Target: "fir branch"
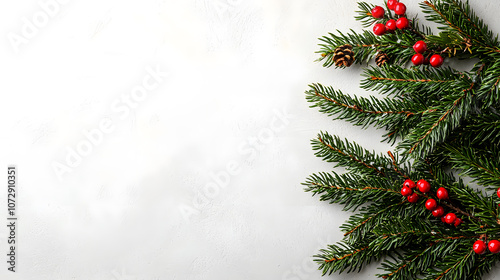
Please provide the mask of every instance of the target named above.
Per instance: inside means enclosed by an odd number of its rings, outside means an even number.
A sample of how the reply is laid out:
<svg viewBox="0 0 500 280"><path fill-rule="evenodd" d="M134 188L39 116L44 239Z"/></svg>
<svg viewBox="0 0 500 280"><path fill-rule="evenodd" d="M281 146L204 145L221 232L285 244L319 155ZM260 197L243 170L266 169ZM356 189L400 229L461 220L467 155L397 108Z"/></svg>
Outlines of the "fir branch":
<svg viewBox="0 0 500 280"><path fill-rule="evenodd" d="M414 256L400 260L396 265L387 261L383 264L386 268L390 268L390 273L386 274L378 275L385 279L413 279L413 276L421 273L421 271L431 266L431 261L437 259L436 254L434 254L434 247L437 243L433 243L423 250L424 251L419 252ZM416 271L415 267L418 267L420 270ZM394 265L390 267L388 264ZM393 267L396 266L396 268Z"/></svg>
<svg viewBox="0 0 500 280"><path fill-rule="evenodd" d="M354 174L347 174L323 173L313 174L302 184L306 186L305 191L310 192L314 195L320 195L320 200L344 205L344 210L355 210L360 206L366 203L383 203L381 202L389 203L400 200L399 186L385 177L364 177Z"/></svg>
<svg viewBox="0 0 500 280"><path fill-rule="evenodd" d="M352 252L339 257L334 257L330 259L326 260L325 259L325 263L327 263L339 261L344 259L347 258L351 257L357 254L362 251L369 249L369 248L367 245L366 247L355 250Z"/></svg>
<svg viewBox="0 0 500 280"><path fill-rule="evenodd" d="M363 2L358 2L358 8L359 10L355 12L358 14L355 18L356 20L360 21L363 27L369 27L373 25L374 23L381 22L381 19L378 19L372 16L371 11L375 6L375 5L369 3ZM388 14L384 14L384 19L388 18Z"/></svg>
<svg viewBox="0 0 500 280"><path fill-rule="evenodd" d="M415 157L425 158L429 153L433 151L436 145L444 141L460 124L467 116L474 107L472 95L474 83L472 83L467 88L463 89L460 95L453 95L440 101L441 104L428 110L426 114L423 115L421 124L413 129L409 135L398 145L398 149L407 152Z"/></svg>
<svg viewBox="0 0 500 280"><path fill-rule="evenodd" d="M453 91L457 86L462 87L464 83L470 85L472 81L471 75L467 73L463 73L450 68L432 69L424 67L420 69L416 68L406 69L398 65L389 65L382 67L368 67L363 74L364 78L361 84L361 88L368 90L378 91L383 94L388 94L395 97L406 96L412 97L413 102L425 104L448 93Z"/></svg>
<svg viewBox="0 0 500 280"><path fill-rule="evenodd" d="M454 264L439 274L435 280L456 279L462 279L468 275L469 275L470 271L476 260L476 256L473 250L469 249L466 254L456 262L455 259L457 254L453 254L452 256L447 258L449 262L455 262Z"/></svg>
<svg viewBox="0 0 500 280"><path fill-rule="evenodd" d="M410 129L419 122L420 116L425 107L416 102L386 98L382 99L378 99L373 96L369 98L357 97L352 97L335 90L331 87L327 87L317 84L310 85L310 90L306 92L306 99L313 104L311 107L318 107L320 112L324 113L337 119L347 120L356 125L364 127L370 125L396 132L388 136L388 140L394 140Z"/></svg>
<svg viewBox="0 0 500 280"><path fill-rule="evenodd" d="M324 36L320 39L321 43L318 45L322 48L317 52L322 55L317 61L323 61L323 67L330 67L335 64L334 57L335 49L342 45L347 44L352 46L355 57L355 63L361 64L369 62L379 52L383 52L389 55L392 63L405 65L414 53L412 47L415 41L419 40L424 31L419 31L417 24L410 27L416 32L406 32L398 30L391 34L386 34L383 36L375 36L372 31L365 30L361 33L357 33L351 29L349 33L345 34L340 31L337 31L338 34L329 33L329 36Z"/></svg>
<svg viewBox="0 0 500 280"><path fill-rule="evenodd" d="M481 86L478 90L478 97L482 99L484 103L483 108L487 108L496 104L499 104L500 100L500 92L499 88L500 80L500 53L495 53L488 56L493 62L487 68L484 73Z"/></svg>
<svg viewBox="0 0 500 280"><path fill-rule="evenodd" d="M498 40L498 36L494 36L493 32L484 24L484 21L479 18L471 8L468 2L463 2L455 0L447 0L453 6L452 9L457 11L462 14L460 18L464 18L465 20L458 21L465 26L464 30L470 30L469 34L473 37L478 38L482 42L487 44L487 46L498 49L499 42Z"/></svg>
<svg viewBox="0 0 500 280"><path fill-rule="evenodd" d="M340 226L345 235L342 241L323 250L315 258L324 274L360 270L366 263L386 257L381 265L387 273L378 276L384 279L402 280L423 279L480 279L500 259L500 255L488 254L480 256L472 252L472 243L478 239L487 240L500 239L500 210L496 196L487 192L500 186L500 173L497 166L500 152L500 44L486 25L472 10L468 2L457 0L427 0L422 5L427 19L441 24L441 33L433 36L428 28L419 26L416 19L411 20L410 28L381 36L376 36L370 31L329 34L321 39L320 59L326 68L335 65L334 54L337 47L347 44L352 46L356 64L368 63L378 53L384 53L389 59L382 67L370 67L365 70L361 88L388 94L390 98L361 97L351 96L329 87L315 84L306 92L307 100L320 111L336 119L345 120L362 127L373 126L387 130L384 141L395 142L402 138L396 149L402 159L389 151L386 156L376 154L338 137L322 132L312 143L316 156L347 169L348 174L322 173L311 175L304 184L307 191L320 196L320 200L343 205L345 210L359 210ZM470 71L462 72L449 68L413 67L409 69L403 68L414 53L412 47L415 42L422 39L429 45L429 54L437 53L464 58L476 57L480 60ZM424 208L425 199L435 198L445 209L463 219L463 224L457 227L446 225ZM432 191L425 194L416 189L412 190L421 198L415 203L410 203L400 193L401 184L407 178L428 180L432 185ZM372 4L361 2L357 18L364 26L394 18L388 9L383 20L371 17ZM476 182L488 187L486 192L473 189L451 176L450 167L459 170L461 176L469 176ZM449 199L439 200L434 193L438 187L445 187L449 193Z"/></svg>
<svg viewBox="0 0 500 280"><path fill-rule="evenodd" d="M377 212L373 213L362 213L357 216L352 216L348 223L348 224L341 226L346 232L343 236L348 236L358 231L362 228L365 228L363 232L369 232L368 229L372 229L375 224L374 220L376 219L384 213L389 210L394 211L393 207L398 207L405 203L404 201L397 203L393 204L381 209L377 209ZM357 240L364 237L366 234L357 234L359 235L353 238Z"/></svg>
<svg viewBox="0 0 500 280"><path fill-rule="evenodd" d="M426 270L432 267L445 256L456 248L459 243L454 239L441 239L430 243L421 249L407 249L407 252L393 262L386 260L382 265L388 273L379 275L381 278L390 280L403 279L407 280L414 279L419 275L426 275Z"/></svg>
<svg viewBox="0 0 500 280"><path fill-rule="evenodd" d="M476 262L474 267L471 269L471 273L468 277L467 275L467 280L479 280L483 279L483 276L489 272L495 264L496 263L498 262L499 258L498 256L488 256L490 257L483 258Z"/></svg>
<svg viewBox="0 0 500 280"><path fill-rule="evenodd" d="M492 145L496 147L495 143L500 143L500 115L495 110L487 111L485 110L482 115L475 114L465 120L464 124L454 133L454 138L455 142L467 142L472 147L476 146L484 148L485 146Z"/></svg>
<svg viewBox="0 0 500 280"><path fill-rule="evenodd" d="M385 176L387 167L390 166L390 161L386 158L380 155L376 155L363 148L355 143L351 143L346 140L342 141L339 137L330 135L323 132L318 135L318 138L312 141L313 148L316 152L316 156L321 157L328 162L334 162L336 163L335 167L341 166L353 171L361 174L372 175Z"/></svg>
<svg viewBox="0 0 500 280"><path fill-rule="evenodd" d="M498 169L498 161L500 157L500 152L492 146L487 150L469 147L462 145L458 146L450 145L445 145L446 148L449 153L450 162L453 164L453 167L461 171L461 175L471 176L474 182L484 186L490 186L496 188L500 187L500 172Z"/></svg>
<svg viewBox="0 0 500 280"><path fill-rule="evenodd" d="M460 209L467 213L469 217L473 218L481 224L480 227L491 227L500 228L498 221L497 204L491 195L484 196L482 192L474 190L468 186L464 185L462 181L459 181L448 187L450 194L450 198L455 201L459 201L461 205Z"/></svg>
<svg viewBox="0 0 500 280"><path fill-rule="evenodd" d="M326 88L321 85L317 84L313 84L311 87L313 92L315 96L321 98L319 103L317 99L311 98L310 102L317 102L322 105L327 104L329 105L323 106L323 108L331 110L336 107L342 107L346 109L353 110L363 114L378 115L382 115L403 114L407 116L415 115L415 113L410 111L400 110L392 110L389 108L377 108L363 109L360 104L383 107L384 106L389 107L390 102L389 99L381 101L378 100L373 97L369 100L365 98L360 98L356 97L352 98L347 95L345 95L339 91L336 92L333 88L329 87ZM401 107L405 106L399 102L399 104L395 103ZM325 100L331 103L320 103ZM318 105L313 105L310 107L315 107Z"/></svg>
<svg viewBox="0 0 500 280"><path fill-rule="evenodd" d="M385 253L372 250L367 244L361 244L358 246L354 246L343 243L339 243L338 245L329 245L327 249L321 250L319 255L315 255L315 261L320 264L320 268L323 272L323 275L330 274L337 271L341 273L345 271L350 272L362 269L365 264L369 264L372 260L378 259Z"/></svg>
<svg viewBox="0 0 500 280"><path fill-rule="evenodd" d="M454 0L434 0L430 1L425 1L422 5L423 12L427 14L426 18L430 21L434 21L443 25L440 29L457 32L462 36L473 43L474 47L474 51L478 52L491 51L498 51L498 37L494 37L492 32L487 27L475 14L468 3L465 3Z"/></svg>
<svg viewBox="0 0 500 280"><path fill-rule="evenodd" d="M373 203L366 207L361 209L359 213L352 216L340 227L344 233L344 239L353 244L360 242L375 234L378 239L382 233L393 233L394 231L387 228L387 225L395 226L395 217L411 216L411 220L418 219L428 219L428 211L426 211L424 206L425 200L418 201L417 205L421 205L420 209L416 208L403 197L400 196L399 201L389 201ZM398 231L402 232L409 231L409 229L401 229ZM410 222L410 220L405 220L405 222Z"/></svg>

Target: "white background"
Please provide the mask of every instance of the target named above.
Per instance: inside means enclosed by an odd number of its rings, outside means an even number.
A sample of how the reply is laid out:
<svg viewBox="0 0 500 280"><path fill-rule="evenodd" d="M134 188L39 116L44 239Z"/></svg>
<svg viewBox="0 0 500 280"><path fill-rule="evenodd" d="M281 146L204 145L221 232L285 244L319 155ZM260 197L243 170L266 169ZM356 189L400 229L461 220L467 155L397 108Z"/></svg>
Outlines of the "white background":
<svg viewBox="0 0 500 280"><path fill-rule="evenodd" d="M301 184L310 173L330 170L332 166L314 157L309 141L321 130L346 137L380 153L391 148L379 142L383 132L372 129L362 130L309 109L303 93L309 83L318 82L352 93L366 96L370 94L359 89L361 68L357 65L345 70L326 69L316 62L318 37L335 30L362 29L353 18L358 5L353 1L314 0L310 1L280 0L129 0L69 0L51 7L49 18L40 4L51 1L3 1L0 5L0 84L2 95L0 106L0 166L5 170L10 163L18 167L17 273L7 272L7 226L0 226L0 279L101 279L105 280L212 279L321 279L311 257L322 247L341 239L340 225L350 215L304 192ZM473 1L472 5L496 33L500 31L496 1ZM374 279L375 265L358 274L334 275L330 279ZM157 76L158 83L138 96L143 81L149 79L151 71L168 72L168 77ZM6 189L2 188L0 199L0 217L6 217ZM419 14L418 3L407 3L409 16ZM89 143L86 135L94 132L94 143ZM132 96L132 101L126 105L123 100ZM101 123L112 127L104 132ZM76 157L79 148L85 155Z"/></svg>

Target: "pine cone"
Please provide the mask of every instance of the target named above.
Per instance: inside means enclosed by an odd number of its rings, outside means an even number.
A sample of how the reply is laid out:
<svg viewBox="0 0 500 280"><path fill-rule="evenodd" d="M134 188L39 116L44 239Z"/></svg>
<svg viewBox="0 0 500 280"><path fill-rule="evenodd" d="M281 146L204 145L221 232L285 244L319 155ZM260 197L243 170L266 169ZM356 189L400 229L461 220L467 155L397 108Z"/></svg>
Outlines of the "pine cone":
<svg viewBox="0 0 500 280"><path fill-rule="evenodd" d="M351 66L354 62L355 58L354 56L354 52L352 50L352 46L347 44L345 44L335 49L334 54L333 60L334 60L336 66L342 66L347 67Z"/></svg>
<svg viewBox="0 0 500 280"><path fill-rule="evenodd" d="M376 56L375 61L377 66L382 67L385 63L389 61L389 56L385 53L383 53L379 52Z"/></svg>

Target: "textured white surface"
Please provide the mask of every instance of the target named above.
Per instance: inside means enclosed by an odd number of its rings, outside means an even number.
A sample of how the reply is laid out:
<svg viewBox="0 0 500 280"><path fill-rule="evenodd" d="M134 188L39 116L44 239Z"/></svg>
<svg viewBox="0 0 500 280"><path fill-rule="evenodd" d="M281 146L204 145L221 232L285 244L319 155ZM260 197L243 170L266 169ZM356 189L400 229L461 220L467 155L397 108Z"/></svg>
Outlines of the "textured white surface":
<svg viewBox="0 0 500 280"><path fill-rule="evenodd" d="M382 153L391 148L378 142L383 132L372 129L364 131L342 122L336 122L308 107L303 93L309 83L319 82L361 95L369 94L359 90L359 66L344 70L324 69L316 62L317 38L335 30L362 29L353 18L356 7L355 1L237 0L95 0L31 1L3 1L0 5L0 27L4 40L0 41L0 85L3 97L0 105L1 135L1 168L14 163L19 167L19 193L18 260L16 273L7 272L7 264L0 265L0 279L44 280L49 279L157 280L166 279L321 279L310 256L326 245L342 238L339 226L349 215L304 193L300 184L310 173L330 170L331 166L314 157L309 142L321 129L341 135ZM472 5L496 32L500 31L495 1L473 1ZM333 279L372 279L376 269L372 266L359 274L330 276ZM7 227L0 227L0 260L6 259ZM41 3L53 3L47 7L52 14L45 23ZM0 191L0 212L5 213L6 191ZM408 11L412 16L419 12L417 3L408 3ZM87 154L79 159L72 153L79 150ZM69 157L73 166L60 169ZM94 143L89 142L85 135L94 134ZM40 28L28 26L34 19Z"/></svg>

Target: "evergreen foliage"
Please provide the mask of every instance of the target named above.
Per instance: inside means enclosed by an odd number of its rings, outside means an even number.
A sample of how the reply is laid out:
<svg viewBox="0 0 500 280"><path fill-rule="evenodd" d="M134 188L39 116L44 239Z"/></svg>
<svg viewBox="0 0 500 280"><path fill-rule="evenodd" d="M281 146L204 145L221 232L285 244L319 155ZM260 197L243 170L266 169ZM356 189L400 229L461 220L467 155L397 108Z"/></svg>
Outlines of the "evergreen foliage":
<svg viewBox="0 0 500 280"><path fill-rule="evenodd" d="M474 241L500 239L500 206L496 191L500 186L500 45L498 38L470 7L468 1L452 0L428 0L420 4L426 19L439 24L440 34L434 35L429 28L419 25L416 18L410 21L410 28L377 37L369 29L360 33L350 30L347 34L339 31L320 38L320 60L325 68L335 66L333 55L337 47L347 44L352 46L356 63L365 66L361 88L380 93L383 97L357 97L325 85L311 84L306 92L306 98L312 107L336 120L343 120L364 128L371 126L387 130L383 140L394 145L395 151L379 155L341 137L322 132L311 143L316 156L346 170L343 175L335 171L311 174L303 184L306 191L318 196L321 201L343 205L345 211L353 211L352 216L340 227L344 234L343 240L320 251L314 258L324 275L339 272L355 272L372 262L379 262L382 272L376 276L383 279L482 279L500 259L500 254L487 253L480 255L472 251ZM449 67L435 68L430 66L406 67L414 52L412 46L419 40L425 41L431 51L454 58L479 60L470 71L458 71ZM431 183L432 191L426 194L414 189L419 196L417 203L411 203L399 193L405 179L424 179ZM383 20L372 17L370 11L375 5L360 1L356 18L365 28L397 17L387 8ZM454 213L464 221L457 227L444 223L425 208L425 201L430 198L437 200L447 213ZM387 54L390 60L381 67L367 65L379 52ZM449 191L449 200L439 200L435 194L441 186ZM479 187L475 189L464 183L461 176L470 177Z"/></svg>

